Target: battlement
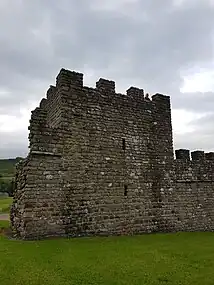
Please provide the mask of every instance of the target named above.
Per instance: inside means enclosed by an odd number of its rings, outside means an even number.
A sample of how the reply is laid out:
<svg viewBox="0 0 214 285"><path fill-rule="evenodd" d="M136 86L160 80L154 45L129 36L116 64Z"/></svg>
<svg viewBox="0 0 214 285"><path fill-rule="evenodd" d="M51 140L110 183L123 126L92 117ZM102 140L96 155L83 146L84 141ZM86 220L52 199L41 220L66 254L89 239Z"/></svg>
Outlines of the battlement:
<svg viewBox="0 0 214 285"><path fill-rule="evenodd" d="M199 161L197 162L204 161L214 161L214 152L205 153L204 151L200 150L192 151L191 154L191 160L190 157L190 150L186 149L177 149L179 150L175 150L176 160L182 160L191 161L189 160L195 161Z"/></svg>
<svg viewBox="0 0 214 285"><path fill-rule="evenodd" d="M139 88L135 87L132 86L127 89L126 94L122 94L116 93L116 85L115 81L107 79L101 78L96 82L96 84L94 90L94 91L98 91L102 93L108 93L113 95L117 95L126 96L132 98L132 99L138 101L140 98L140 101L144 100L148 102L148 101L152 101L154 103L163 102L167 100L170 102L170 97L162 94L157 94L153 95L151 99L149 98L148 94L148 92L146 97L144 98L144 90ZM47 100L54 92L55 94L56 90L62 87L73 88L89 88L84 86L83 77L83 73L81 73L74 71L67 70L62 68L56 78L56 87L55 87L51 85L48 91L47 92Z"/></svg>
<svg viewBox="0 0 214 285"><path fill-rule="evenodd" d="M214 154L213 152L209 153L205 153L204 151L200 150L192 151L191 154L191 160L190 157L190 150L186 149L180 149L175 151L176 155L176 159L174 161L175 181L182 184L191 184L198 183L198 188L202 187L203 183L211 183L210 187L214 181ZM178 186L181 187L181 185Z"/></svg>
<svg viewBox="0 0 214 285"><path fill-rule="evenodd" d="M167 122L168 135L170 138L171 128L171 118L170 97L159 93L155 94L150 97L147 92L145 95L143 89L132 86L127 89L126 94L117 93L115 81L107 79L101 78L97 81L94 88L85 86L83 80L83 73L67 70L62 68L56 78L56 85L50 85L50 86L46 93L46 98L42 98L38 108L41 109L31 118L31 122L39 121L42 124L52 128L61 128L65 129L72 128L73 116L88 116L93 113L98 114L98 110L109 108L108 112L117 112L117 121L125 120L129 121L128 117L134 115L124 116L124 111L127 114L134 113L136 124L139 117L144 118L146 115L145 121L149 121L149 125L153 124L153 130L157 127L157 136L165 126L163 122ZM45 110L46 115L42 114ZM97 120L101 121L97 116ZM157 118L159 118L159 125L158 122ZM32 135L29 136L31 139Z"/></svg>
<svg viewBox="0 0 214 285"><path fill-rule="evenodd" d="M214 161L214 152L208 152L210 153L205 153L205 159L209 161Z"/></svg>
<svg viewBox="0 0 214 285"><path fill-rule="evenodd" d="M34 120L43 120L43 124L46 124L50 127L60 127L64 128L70 126L69 122L73 115L95 112L92 110L97 104L97 108L101 109L105 106L115 110L119 108L129 113L132 112L136 114L136 116L144 116L145 111L153 116L153 120L157 117L161 115L161 121L165 121L167 117L171 121L170 97L159 93L155 94L150 97L147 92L144 96L144 90L133 86L127 89L126 94L117 93L115 89L116 85L114 81L108 79L100 78L96 83L95 88L84 86L83 77L83 73L67 70L62 68L56 78L56 86L52 85L49 88L46 93L46 98L42 98L39 107L42 110L48 112L45 118L42 112L37 112L37 119L34 115ZM160 129L160 125L155 126Z"/></svg>
<svg viewBox="0 0 214 285"><path fill-rule="evenodd" d="M104 92L102 91L107 92L115 93L115 82L113 81L101 78L100 78L98 82L96 82L96 87L99 91Z"/></svg>
<svg viewBox="0 0 214 285"><path fill-rule="evenodd" d="M84 74L73 71L67 70L63 68L62 68L56 78L56 86L57 88L64 87L69 87L74 86L72 87L82 88L83 86L83 75Z"/></svg>
<svg viewBox="0 0 214 285"><path fill-rule="evenodd" d="M141 89L131 86L128 90L127 88L126 95L133 98L139 98L144 99L144 91L145 90Z"/></svg>
<svg viewBox="0 0 214 285"><path fill-rule="evenodd" d="M50 99L48 100L52 99L52 97L56 94L57 88L55 86L51 85L50 85L49 89L47 91L46 95L47 99Z"/></svg>

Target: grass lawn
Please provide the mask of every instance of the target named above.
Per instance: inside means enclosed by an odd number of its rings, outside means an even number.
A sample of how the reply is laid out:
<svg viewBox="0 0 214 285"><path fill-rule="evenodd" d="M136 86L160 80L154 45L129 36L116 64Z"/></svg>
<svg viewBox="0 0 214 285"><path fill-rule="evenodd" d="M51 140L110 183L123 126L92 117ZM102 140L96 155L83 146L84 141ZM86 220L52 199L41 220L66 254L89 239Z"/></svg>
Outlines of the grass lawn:
<svg viewBox="0 0 214 285"><path fill-rule="evenodd" d="M7 221L1 221L0 219L0 230L9 228L9 222Z"/></svg>
<svg viewBox="0 0 214 285"><path fill-rule="evenodd" d="M3 213L7 213L9 212L12 201L12 198L11 197L3 198L0 197L0 214Z"/></svg>
<svg viewBox="0 0 214 285"><path fill-rule="evenodd" d="M5 236L0 236L0 284L5 285L78 285L98 284L103 285L166 284L199 285L214 284L214 233L179 233L177 234L159 234L128 237L90 238L61 239L37 241L22 241L8 240Z"/></svg>

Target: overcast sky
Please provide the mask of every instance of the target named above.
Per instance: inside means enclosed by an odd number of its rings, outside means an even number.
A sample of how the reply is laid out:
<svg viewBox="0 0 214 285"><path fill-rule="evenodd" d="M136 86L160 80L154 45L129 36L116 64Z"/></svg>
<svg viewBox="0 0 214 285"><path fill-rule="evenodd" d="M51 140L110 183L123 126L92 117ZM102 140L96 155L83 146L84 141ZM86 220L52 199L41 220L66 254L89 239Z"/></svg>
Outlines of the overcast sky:
<svg viewBox="0 0 214 285"><path fill-rule="evenodd" d="M28 144L28 127L30 116L30 111L37 106L50 84L54 84L56 75L62 67L83 72L85 85L94 86L99 77L115 80L117 92L124 92L132 85L142 88L151 94L158 92L171 96L174 142L175 148L202 149L206 151L214 151L214 0L59 0L0 0L0 158L26 155Z"/></svg>

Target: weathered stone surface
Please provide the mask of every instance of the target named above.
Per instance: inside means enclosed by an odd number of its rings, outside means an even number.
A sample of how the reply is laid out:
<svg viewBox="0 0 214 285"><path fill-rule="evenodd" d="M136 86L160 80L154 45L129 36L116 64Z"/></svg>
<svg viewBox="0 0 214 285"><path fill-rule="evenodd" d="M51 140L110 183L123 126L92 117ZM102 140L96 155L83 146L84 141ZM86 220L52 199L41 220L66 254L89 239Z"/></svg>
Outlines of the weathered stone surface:
<svg viewBox="0 0 214 285"><path fill-rule="evenodd" d="M27 158L17 165L16 180L16 189L11 212L11 222L14 235L24 239L32 239L53 236L115 235L156 232L214 230L214 157L212 153L193 152L190 160L189 150L178 150L174 161L172 135L170 97L160 94L153 95L151 99L141 89L134 87L129 88L126 95L115 93L115 81L100 79L96 84L96 88L88 88L83 85L83 74L62 69L57 77L56 87L51 86L47 92L47 98L42 100L39 107L32 112L29 130L30 150Z"/></svg>

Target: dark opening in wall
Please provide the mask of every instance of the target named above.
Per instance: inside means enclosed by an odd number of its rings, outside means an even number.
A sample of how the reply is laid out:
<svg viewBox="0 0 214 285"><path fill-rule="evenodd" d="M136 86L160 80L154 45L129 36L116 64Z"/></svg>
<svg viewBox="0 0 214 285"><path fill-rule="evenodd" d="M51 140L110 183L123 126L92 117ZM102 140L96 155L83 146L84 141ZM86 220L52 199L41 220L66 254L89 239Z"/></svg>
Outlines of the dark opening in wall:
<svg viewBox="0 0 214 285"><path fill-rule="evenodd" d="M122 140L122 149L125 150L126 146L124 137Z"/></svg>
<svg viewBox="0 0 214 285"><path fill-rule="evenodd" d="M124 196L127 196L128 192L128 186L126 185L124 185Z"/></svg>

